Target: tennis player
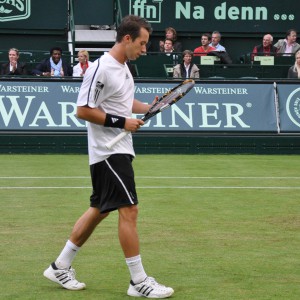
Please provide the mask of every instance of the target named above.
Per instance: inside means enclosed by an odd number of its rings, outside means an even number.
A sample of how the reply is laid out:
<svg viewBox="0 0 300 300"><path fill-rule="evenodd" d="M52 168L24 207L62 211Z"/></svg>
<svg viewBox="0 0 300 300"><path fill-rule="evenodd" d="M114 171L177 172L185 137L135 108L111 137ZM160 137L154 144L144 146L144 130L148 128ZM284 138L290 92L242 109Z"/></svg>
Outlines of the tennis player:
<svg viewBox="0 0 300 300"><path fill-rule="evenodd" d="M137 16L130 15L124 18L117 30L116 42L109 53L105 54L93 63L86 71L77 101L77 116L82 119L88 121L88 137L89 161L93 190L90 200L90 207L76 222L68 241L59 256L44 272L44 276L70 290L80 290L86 287L85 283L80 282L76 279L74 270L71 266L75 256L99 223L113 211L118 209L119 219L118 229L120 242L130 274L131 278L127 294L130 296L152 298L168 298L174 293L173 289L157 283L154 278L148 276L143 268L139 246L139 240L137 232L138 199L136 193L132 160L135 155L133 148L131 133L125 137L109 151L104 145L117 135L124 129L133 132L140 128L144 122L138 119L131 118L132 113L145 114L151 106L134 99L134 82L126 61L136 59L146 52L146 47L151 31L151 26L146 20Z"/></svg>

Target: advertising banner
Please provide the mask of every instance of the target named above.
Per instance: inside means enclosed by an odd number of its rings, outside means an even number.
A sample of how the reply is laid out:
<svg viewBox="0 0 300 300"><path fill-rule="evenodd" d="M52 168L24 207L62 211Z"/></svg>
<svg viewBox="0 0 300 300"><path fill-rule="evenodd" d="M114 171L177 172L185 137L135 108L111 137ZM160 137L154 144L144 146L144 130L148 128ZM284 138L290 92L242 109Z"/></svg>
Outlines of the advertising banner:
<svg viewBox="0 0 300 300"><path fill-rule="evenodd" d="M39 0L41 1L33 0L0 0L0 29L38 29L60 29L67 28L68 18L68 1L56 0Z"/></svg>
<svg viewBox="0 0 300 300"><path fill-rule="evenodd" d="M300 9L300 2L290 0L282 1L267 0L263 1L246 0L242 1L238 0L217 1L205 0L130 0L128 1L120 1L123 15L130 14L138 15L146 18L152 23L154 30L162 31L169 26L174 27L179 32L211 32L214 30L218 30L224 33L231 32L235 33L242 32L255 32L259 33L266 32L266 33L283 32L290 28L298 28Z"/></svg>
<svg viewBox="0 0 300 300"><path fill-rule="evenodd" d="M250 132L277 132L273 84L215 83L197 83L193 89L179 102L147 122L140 130L146 131L207 131ZM85 122L76 118L76 102L81 82L70 82L54 81L44 82L1 81L0 86L0 130L29 131L86 131L86 126ZM176 85L176 82L153 83L145 82L136 82L135 87L135 97L144 103L151 103L156 95L161 95Z"/></svg>
<svg viewBox="0 0 300 300"><path fill-rule="evenodd" d="M300 84L291 84L287 85L281 84L277 84L279 102L280 124L280 128L282 133L287 132L300 132Z"/></svg>

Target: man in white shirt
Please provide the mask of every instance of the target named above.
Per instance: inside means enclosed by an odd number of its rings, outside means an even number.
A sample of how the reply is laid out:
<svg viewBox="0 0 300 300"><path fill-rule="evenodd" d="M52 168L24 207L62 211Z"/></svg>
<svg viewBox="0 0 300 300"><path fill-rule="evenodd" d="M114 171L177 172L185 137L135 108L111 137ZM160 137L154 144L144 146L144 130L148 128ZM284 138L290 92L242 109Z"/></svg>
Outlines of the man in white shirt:
<svg viewBox="0 0 300 300"><path fill-rule="evenodd" d="M226 52L225 46L224 48L220 43L221 37L221 36L220 32L216 31L215 30L212 34L212 40L210 44L209 45L217 49L215 50L217 51L221 51Z"/></svg>
<svg viewBox="0 0 300 300"><path fill-rule="evenodd" d="M86 71L77 101L77 117L88 121L88 138L89 160L93 190L90 200L90 207L79 219L76 223L69 239L57 259L44 271L44 276L70 290L79 290L84 289L86 285L76 280L74 271L71 266L76 254L90 236L98 224L114 210L118 210L119 216L119 239L131 277L130 283L127 292L128 296L152 298L167 298L173 294L173 289L157 283L152 277L148 277L143 267L139 250L139 240L137 230L138 200L135 188L134 175L132 160L135 155L130 134L125 137L110 150L106 148L105 144L124 130L134 132L144 124L143 120L131 118L132 113L145 114L151 106L134 99L134 82L126 61L135 60L141 55L146 53L146 47L151 29L150 25L145 19L131 15L124 18L117 30L116 43L110 51L92 64Z"/></svg>

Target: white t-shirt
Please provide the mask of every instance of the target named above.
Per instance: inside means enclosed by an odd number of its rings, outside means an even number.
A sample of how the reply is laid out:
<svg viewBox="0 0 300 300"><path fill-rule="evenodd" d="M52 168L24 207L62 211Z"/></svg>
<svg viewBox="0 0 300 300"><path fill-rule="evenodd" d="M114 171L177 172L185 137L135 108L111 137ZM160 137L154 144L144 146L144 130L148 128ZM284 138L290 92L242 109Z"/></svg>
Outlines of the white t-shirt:
<svg viewBox="0 0 300 300"><path fill-rule="evenodd" d="M77 106L88 106L92 108L98 108L106 113L131 118L132 114L132 108L134 97L134 82L130 71L127 64L121 64L109 54L105 54L90 65L85 74L80 90L77 101ZM105 147L105 144L110 141L123 130L122 129L102 126L87 121L88 133L89 165L105 160L112 154L121 153L135 155L132 143L132 137L130 133L125 137L110 150Z"/></svg>

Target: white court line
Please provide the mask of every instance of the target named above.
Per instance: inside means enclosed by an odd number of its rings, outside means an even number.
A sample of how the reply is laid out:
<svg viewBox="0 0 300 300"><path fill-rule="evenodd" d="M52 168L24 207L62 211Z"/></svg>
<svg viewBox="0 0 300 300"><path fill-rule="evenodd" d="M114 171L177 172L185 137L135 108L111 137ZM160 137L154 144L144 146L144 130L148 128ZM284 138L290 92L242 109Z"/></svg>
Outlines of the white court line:
<svg viewBox="0 0 300 300"><path fill-rule="evenodd" d="M291 177L276 176L270 177L265 177L257 176L259 177L250 176L248 177L244 176L240 177L236 176L221 177L215 176L203 176L199 177L195 176L187 177L189 176L135 176L135 178L140 179L300 179L300 177L291 176ZM0 179L83 179L90 178L90 176L51 176L47 177L41 176L32 176L34 177L28 176L9 176L5 177L0 177Z"/></svg>
<svg viewBox="0 0 300 300"><path fill-rule="evenodd" d="M52 176L48 177L40 176L41 177L35 176L8 176L6 177L0 177L0 179L79 179L90 178L90 176Z"/></svg>
<svg viewBox="0 0 300 300"><path fill-rule="evenodd" d="M140 189L297 189L295 190L300 189L300 187L274 186L276 187L269 186L265 187L253 186L248 187L226 186L195 186L193 187L189 186L141 186L135 188ZM91 189L91 187L80 186L68 187L56 187L58 186L50 187L52 186L46 187L15 187L3 186L5 187L0 187L0 191L2 189Z"/></svg>

